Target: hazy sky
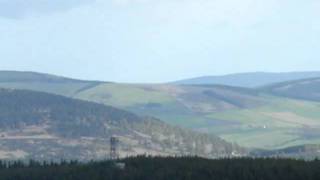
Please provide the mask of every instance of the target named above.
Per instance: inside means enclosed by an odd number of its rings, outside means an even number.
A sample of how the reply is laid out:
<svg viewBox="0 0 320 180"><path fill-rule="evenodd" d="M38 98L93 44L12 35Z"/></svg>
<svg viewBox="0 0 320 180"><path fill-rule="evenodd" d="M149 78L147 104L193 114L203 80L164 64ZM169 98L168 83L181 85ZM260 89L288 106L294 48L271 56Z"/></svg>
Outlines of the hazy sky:
<svg viewBox="0 0 320 180"><path fill-rule="evenodd" d="M94 79L127 82L162 82L203 75L214 75L238 72L257 71L287 71L320 70L320 0L181 0L0 0L0 69L11 70L23 70L44 72L84 79Z"/></svg>

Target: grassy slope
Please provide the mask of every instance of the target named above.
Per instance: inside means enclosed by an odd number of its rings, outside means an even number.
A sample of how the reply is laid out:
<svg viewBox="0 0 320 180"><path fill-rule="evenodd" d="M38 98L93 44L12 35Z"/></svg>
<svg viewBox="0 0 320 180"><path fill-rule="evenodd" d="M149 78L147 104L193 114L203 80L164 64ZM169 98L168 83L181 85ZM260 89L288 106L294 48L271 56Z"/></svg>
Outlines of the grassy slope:
<svg viewBox="0 0 320 180"><path fill-rule="evenodd" d="M175 125L180 125L184 124L185 127L191 127L191 128L195 126L194 119L202 120L202 118L189 111L187 107L180 103L178 101L173 94L158 87L160 89L156 89L152 86L140 85L109 84L108 84L102 84L100 85L85 91L76 94L75 97L81 99L107 104L122 108L133 111L140 114L148 115L157 117L165 121Z"/></svg>
<svg viewBox="0 0 320 180"><path fill-rule="evenodd" d="M17 89L22 89L38 91L46 92L55 94L68 96L72 96L79 91L87 89L99 84L99 82L78 80L57 76L45 74L30 72L5 71L0 71L0 87L10 88Z"/></svg>
<svg viewBox="0 0 320 180"><path fill-rule="evenodd" d="M173 102L175 100L166 94L160 91L155 91L129 85L122 85L110 83L108 84L101 84L85 91L80 92L74 97L79 97L85 99L99 101L103 103L107 102L109 104L113 104L119 106L123 106L127 107L132 105L141 104L146 104L150 102L165 104Z"/></svg>
<svg viewBox="0 0 320 180"><path fill-rule="evenodd" d="M302 132L307 128L320 127L320 113L320 104L315 102L303 101L264 95L260 94L255 96L236 97L241 100L246 101L255 100L247 104L255 104L251 107L245 108L235 106L236 103L229 102L224 104L218 99L202 99L196 89L201 89L202 93L204 87L192 87L192 88L169 86L126 85L116 84L105 84L80 93L75 96L78 98L96 101L102 103L109 104L136 112L141 114L152 115L172 124L196 129L200 131L208 132L217 134L229 141L238 143L250 147L279 148L307 143L319 143L320 137L310 137ZM265 103L262 105L256 104L257 100ZM192 92L192 95L184 96L185 92L189 93ZM229 92L230 96L236 96ZM196 98L190 98L193 94ZM208 87L214 89L215 87Z"/></svg>
<svg viewBox="0 0 320 180"><path fill-rule="evenodd" d="M74 95L77 91L82 89L91 84L89 83L74 83L70 82L66 83L56 83L36 82L30 82L26 83L20 82L15 82L13 83L0 83L0 87L10 88L17 89L22 89L38 91L56 94L61 95L69 96L69 97Z"/></svg>
<svg viewBox="0 0 320 180"><path fill-rule="evenodd" d="M319 136L313 136L308 134L320 129L320 114L316 113L320 111L320 104L311 102L276 98L273 98L271 104L264 106L252 109L231 111L227 112L216 113L210 116L219 119L227 119L241 122L242 126L237 129L222 135L226 140L234 140L242 145L258 147L273 148L278 148L307 143L319 143Z"/></svg>

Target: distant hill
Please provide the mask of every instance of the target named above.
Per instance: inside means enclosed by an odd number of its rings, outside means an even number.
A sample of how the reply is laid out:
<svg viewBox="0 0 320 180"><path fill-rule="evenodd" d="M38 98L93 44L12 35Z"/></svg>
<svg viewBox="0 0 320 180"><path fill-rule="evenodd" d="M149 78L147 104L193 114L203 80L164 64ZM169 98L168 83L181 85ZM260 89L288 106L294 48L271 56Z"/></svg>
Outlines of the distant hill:
<svg viewBox="0 0 320 180"><path fill-rule="evenodd" d="M245 153L245 150L235 145L230 144L213 135L208 135L194 132L175 127L170 126L156 119L148 117L141 117L129 112L117 109L112 107L85 101L72 99L61 96L38 92L22 90L14 90L0 89L0 159L28 158L37 159L77 159L81 160L100 159L108 157L109 148L109 140L111 136L115 136L119 138L120 142L120 154L122 157L141 154L160 155L195 155L212 158L237 154Z"/></svg>
<svg viewBox="0 0 320 180"><path fill-rule="evenodd" d="M0 71L0 82L44 82L60 83L63 82L82 82L84 81L69 78L47 74L34 72L24 71Z"/></svg>
<svg viewBox="0 0 320 180"><path fill-rule="evenodd" d="M24 89L31 90L40 91L68 96L72 96L75 92L84 90L100 84L102 82L94 81L87 81L79 80L58 76L48 74L32 72L12 71L0 71L0 82L3 86L2 87L17 89Z"/></svg>
<svg viewBox="0 0 320 180"><path fill-rule="evenodd" d="M282 96L292 98L305 100L316 101L320 101L320 78L312 78L308 79L304 79L293 81L284 82L271 85L261 88L263 90L268 93L273 94L278 96Z"/></svg>
<svg viewBox="0 0 320 180"><path fill-rule="evenodd" d="M317 92L317 88L303 87L301 91L295 94L295 96L277 93L276 88L278 84L265 86L257 88L252 88L236 87L224 85L190 85L168 84L133 84L111 83L84 81L77 81L57 82L30 80L26 83L21 75L21 80L0 82L0 87L12 89L26 89L36 91L52 93L78 99L107 105L126 110L142 116L151 116L171 125L187 128L204 133L215 134L229 142L235 142L243 146L248 147L272 149L276 149L305 144L315 144L320 143L320 103L312 98L308 99L304 98L296 97L296 95L305 96L316 96ZM310 91L314 91L314 93L305 93Z"/></svg>
<svg viewBox="0 0 320 180"><path fill-rule="evenodd" d="M286 81L288 81L309 78L320 77L320 72L299 72L277 73L255 72L253 73L245 73L233 74L221 76L208 76L189 79L174 82L174 84L184 84L188 85L205 84L216 84L233 86L246 87L250 87L248 88L263 86L270 84Z"/></svg>
<svg viewBox="0 0 320 180"><path fill-rule="evenodd" d="M119 107L138 114L154 116L170 124L193 129L197 131L216 134L230 142L236 142L243 146L272 149L305 144L311 144L320 142L320 122L320 103L316 102L289 98L271 94L259 89L250 89L235 87L216 85L162 85L108 84L101 84L97 86L78 93L73 97L77 98L101 103Z"/></svg>

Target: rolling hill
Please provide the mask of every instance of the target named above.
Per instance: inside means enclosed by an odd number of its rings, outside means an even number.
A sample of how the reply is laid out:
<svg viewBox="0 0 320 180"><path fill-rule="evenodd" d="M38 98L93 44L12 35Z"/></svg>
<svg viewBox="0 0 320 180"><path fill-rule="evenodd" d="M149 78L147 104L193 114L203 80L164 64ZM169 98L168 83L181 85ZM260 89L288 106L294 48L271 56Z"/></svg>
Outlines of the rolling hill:
<svg viewBox="0 0 320 180"><path fill-rule="evenodd" d="M111 105L129 110L138 114L149 115L159 118L164 121L171 124L193 129L197 131L216 134L230 142L236 142L244 146L272 149L304 144L320 143L318 132L320 128L319 114L320 108L320 104L316 102L306 101L277 96L256 90L224 86L184 86L162 85L134 85L112 84L102 84L95 87L77 94L73 97Z"/></svg>
<svg viewBox="0 0 320 180"><path fill-rule="evenodd" d="M176 84L194 85L201 84L219 84L232 86L247 87L251 88L256 87L264 86L270 84L282 82L309 78L320 77L320 72L298 72L278 73L255 72L253 73L245 73L233 74L221 76L210 76L200 77L173 82Z"/></svg>
<svg viewBox="0 0 320 180"><path fill-rule="evenodd" d="M86 82L84 81L68 78L47 74L34 72L24 71L26 72L18 71L1 71L0 74L0 82L48 82L55 83L68 82L72 83L79 82Z"/></svg>
<svg viewBox="0 0 320 180"><path fill-rule="evenodd" d="M278 83L274 84L261 88L263 90L268 93L280 96L291 98L306 100L319 102L320 100L320 78L311 78L307 79L304 79L293 81Z"/></svg>
<svg viewBox="0 0 320 180"><path fill-rule="evenodd" d="M217 135L230 142L235 142L243 146L250 147L272 149L287 148L285 147L309 144L316 144L320 143L320 114L320 102L311 99L301 98L276 93L275 88L277 84L260 88L247 88L222 85L188 85L166 84L127 84L96 82L87 81L65 82L54 82L47 81L43 82L31 81L27 83L22 79L20 80L0 82L0 87L6 88L25 89L53 93L74 98L112 106L123 109L144 116L153 116L169 124L195 130L200 132L211 133ZM317 91L313 87L311 90Z"/></svg>
<svg viewBox="0 0 320 180"><path fill-rule="evenodd" d="M16 89L21 89L34 90L46 92L55 94L59 94L67 96L72 96L75 92L83 90L88 88L93 87L101 83L97 81L85 81L72 79L59 76L52 75L33 72L8 71L7 71L0 71L0 84L4 87Z"/></svg>
<svg viewBox="0 0 320 180"><path fill-rule="evenodd" d="M39 160L44 159L48 160L53 159L71 159L86 160L107 158L109 151L109 140L111 136L116 136L120 141L120 153L121 157L143 154L158 155L196 155L211 158L245 153L246 151L236 145L228 143L213 135L208 135L170 126L156 119L148 117L141 117L129 112L108 106L85 101L77 100L61 96L38 92L23 90L16 90L0 89L0 159L30 158Z"/></svg>

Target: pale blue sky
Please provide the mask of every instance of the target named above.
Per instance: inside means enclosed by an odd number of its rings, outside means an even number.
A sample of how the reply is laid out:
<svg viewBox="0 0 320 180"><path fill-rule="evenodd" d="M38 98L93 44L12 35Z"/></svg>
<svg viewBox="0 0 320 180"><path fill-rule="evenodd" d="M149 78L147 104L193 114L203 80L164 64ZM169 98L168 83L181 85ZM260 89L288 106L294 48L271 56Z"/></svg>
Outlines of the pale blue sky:
<svg viewBox="0 0 320 180"><path fill-rule="evenodd" d="M320 0L172 0L0 0L0 69L9 70L22 70L44 72L84 79L93 79L126 82L163 82L204 75L216 75L240 72L259 71L270 71L274 72L289 71L320 70Z"/></svg>

